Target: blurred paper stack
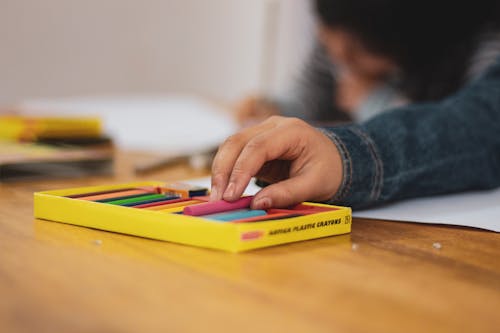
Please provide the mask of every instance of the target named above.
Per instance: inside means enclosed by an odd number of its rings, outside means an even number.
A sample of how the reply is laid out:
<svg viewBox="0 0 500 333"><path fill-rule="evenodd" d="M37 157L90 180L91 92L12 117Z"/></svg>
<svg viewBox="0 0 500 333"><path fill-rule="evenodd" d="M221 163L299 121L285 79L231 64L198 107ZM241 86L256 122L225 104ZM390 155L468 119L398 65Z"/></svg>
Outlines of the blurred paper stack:
<svg viewBox="0 0 500 333"><path fill-rule="evenodd" d="M0 116L0 181L7 181L37 179L45 179L67 177L79 177L89 175L97 175L108 174L112 173L113 151L113 145L111 139L103 134L100 118L90 117L45 117L10 115Z"/></svg>

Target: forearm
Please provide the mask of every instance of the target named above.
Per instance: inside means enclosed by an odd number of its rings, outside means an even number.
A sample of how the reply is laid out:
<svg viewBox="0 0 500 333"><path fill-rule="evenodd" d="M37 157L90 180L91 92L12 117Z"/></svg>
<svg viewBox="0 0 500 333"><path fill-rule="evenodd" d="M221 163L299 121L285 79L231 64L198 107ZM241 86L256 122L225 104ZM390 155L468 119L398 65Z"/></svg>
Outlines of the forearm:
<svg viewBox="0 0 500 333"><path fill-rule="evenodd" d="M329 128L326 132L340 150L343 161L343 182L332 202L358 207L362 207L399 199L474 189L492 188L500 185L500 65L495 65L484 77L455 95L439 103L414 105L390 111L361 124Z"/></svg>

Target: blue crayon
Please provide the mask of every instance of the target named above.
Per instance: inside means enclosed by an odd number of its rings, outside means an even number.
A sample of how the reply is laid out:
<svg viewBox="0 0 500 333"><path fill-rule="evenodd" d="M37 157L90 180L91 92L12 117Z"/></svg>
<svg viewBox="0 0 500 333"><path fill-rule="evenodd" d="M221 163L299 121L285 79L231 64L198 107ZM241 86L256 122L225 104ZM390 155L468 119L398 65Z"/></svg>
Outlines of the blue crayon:
<svg viewBox="0 0 500 333"><path fill-rule="evenodd" d="M259 210L244 209L240 210L237 210L229 212L213 214L202 216L203 218L224 222L229 222L235 220L253 217L266 215L267 214L265 210Z"/></svg>

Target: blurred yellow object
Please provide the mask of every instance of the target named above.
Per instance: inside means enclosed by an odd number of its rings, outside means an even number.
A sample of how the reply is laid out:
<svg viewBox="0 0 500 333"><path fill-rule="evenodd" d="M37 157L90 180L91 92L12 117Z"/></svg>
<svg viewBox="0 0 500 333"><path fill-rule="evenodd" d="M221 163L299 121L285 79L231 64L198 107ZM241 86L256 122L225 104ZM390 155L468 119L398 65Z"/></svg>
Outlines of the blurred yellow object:
<svg viewBox="0 0 500 333"><path fill-rule="evenodd" d="M102 136L102 125L99 118L91 117L50 117L14 116L11 115L7 116L0 116L0 139L14 140L19 141L35 141L42 138L46 139L49 138L93 138Z"/></svg>

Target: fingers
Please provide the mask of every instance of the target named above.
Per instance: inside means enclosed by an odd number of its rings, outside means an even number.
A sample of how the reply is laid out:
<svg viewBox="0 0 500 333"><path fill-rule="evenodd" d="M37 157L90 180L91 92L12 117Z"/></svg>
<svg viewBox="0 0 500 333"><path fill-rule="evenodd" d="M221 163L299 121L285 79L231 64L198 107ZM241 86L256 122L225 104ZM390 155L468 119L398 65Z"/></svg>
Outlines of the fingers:
<svg viewBox="0 0 500 333"><path fill-rule="evenodd" d="M214 159L212 166L212 171L211 200L218 200L222 199L223 195L226 190L231 173L238 157L245 146L254 136L275 126L274 122L271 119L258 125L246 129L228 138L220 147Z"/></svg>
<svg viewBox="0 0 500 333"><path fill-rule="evenodd" d="M272 128L257 135L251 138L243 148L234 163L229 179L227 187L223 195L223 200L233 201L240 197L252 177L255 176L266 162L278 159L283 159L287 160L296 158L300 155L302 146L296 144L298 135L291 127L290 131L284 132L279 128Z"/></svg>

